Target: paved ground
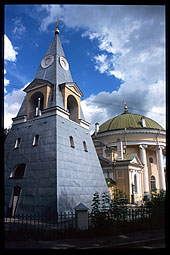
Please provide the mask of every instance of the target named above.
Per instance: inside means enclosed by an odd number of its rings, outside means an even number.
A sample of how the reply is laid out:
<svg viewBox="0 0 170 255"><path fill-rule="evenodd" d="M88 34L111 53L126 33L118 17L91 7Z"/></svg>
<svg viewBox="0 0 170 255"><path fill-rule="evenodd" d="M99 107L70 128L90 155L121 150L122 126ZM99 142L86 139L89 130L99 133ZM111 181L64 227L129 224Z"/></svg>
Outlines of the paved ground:
<svg viewBox="0 0 170 255"><path fill-rule="evenodd" d="M163 230L159 231L155 231L139 232L124 234L116 236L112 236L93 238L85 238L67 239L52 241L31 241L33 240L14 242L8 242L5 244L5 248L8 249L16 249L14 248L21 249L104 249L127 248L144 248L148 249L161 248L166 248L165 243L165 235Z"/></svg>

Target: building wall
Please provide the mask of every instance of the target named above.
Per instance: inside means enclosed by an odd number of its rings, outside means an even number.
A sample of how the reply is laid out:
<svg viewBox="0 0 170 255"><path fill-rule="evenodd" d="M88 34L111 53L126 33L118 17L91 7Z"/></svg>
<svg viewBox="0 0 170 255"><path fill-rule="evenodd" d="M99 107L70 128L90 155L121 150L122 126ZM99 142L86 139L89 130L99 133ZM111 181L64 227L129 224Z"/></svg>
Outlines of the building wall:
<svg viewBox="0 0 170 255"><path fill-rule="evenodd" d="M36 118L20 124L13 125L11 130L6 139L5 146L5 212L9 205L14 187L18 184L22 188L16 213L38 213L72 211L77 204L83 203L90 209L94 193L98 191L99 193L108 192L107 186L89 131L75 122L57 115L52 116ZM13 179L9 177L15 166L20 163L26 163L26 171L23 179ZM22 138L20 148L14 149L15 142L17 138ZM32 145L35 134L39 134L39 141L37 146ZM71 147L70 140L70 136L73 136L75 147ZM84 150L83 141L85 141L87 146L87 151Z"/></svg>
<svg viewBox="0 0 170 255"><path fill-rule="evenodd" d="M7 210L14 186L18 185L22 188L20 197L19 202L16 213L30 213L51 212L56 211L57 207L56 198L56 128L56 119L54 115L50 117L37 119L28 121L17 125L13 125L11 130L8 135L5 142L5 206ZM10 179L9 177L15 166L20 163L25 163L26 167L25 174L23 179ZM35 134L39 134L39 139L38 146L32 146L33 141ZM18 137L22 138L20 148L14 149L15 142Z"/></svg>
<svg viewBox="0 0 170 255"><path fill-rule="evenodd" d="M156 181L156 188L158 189L160 188L159 179L159 172L157 158L156 151L152 150L147 150L146 156L147 158L148 175L149 179L149 187L151 192L151 182L150 182L152 174L154 177L155 175ZM149 157L152 157L153 159L153 163L150 163L149 161Z"/></svg>
<svg viewBox="0 0 170 255"><path fill-rule="evenodd" d="M123 144L131 142L135 144L127 145L126 153L130 154L135 153L136 153L139 158L141 160L139 144L148 144L148 147L146 149L146 161L147 159L148 176L149 190L151 193L151 175L155 176L156 180L156 188L158 189L160 188L159 173L159 169L158 165L156 147L158 143L162 143L165 144L166 140L164 135L163 134L158 136L158 133L154 131L153 133L149 133L137 134L136 133L126 134L126 139L123 132L116 133L119 131L115 131L115 136L114 132L111 134L106 136L106 133L98 135L97 139L102 141L107 145L114 145L116 146L117 139L119 138L122 140ZM116 170L114 173L114 179L117 183L116 188L120 189L125 190L128 195L130 200L131 200L130 192L131 188L128 184L130 184L130 178L127 174L126 177L128 179L117 179ZM141 187L142 195L144 194L144 174L142 170L141 175ZM142 200L142 196L137 195L135 195L135 200ZM149 162L149 158L150 156L153 158L154 162L152 163ZM101 155L102 154L102 150L97 148L97 152ZM152 144L153 145L149 145L151 142ZM137 142L136 146L135 142ZM154 142L155 144L154 146L153 144Z"/></svg>

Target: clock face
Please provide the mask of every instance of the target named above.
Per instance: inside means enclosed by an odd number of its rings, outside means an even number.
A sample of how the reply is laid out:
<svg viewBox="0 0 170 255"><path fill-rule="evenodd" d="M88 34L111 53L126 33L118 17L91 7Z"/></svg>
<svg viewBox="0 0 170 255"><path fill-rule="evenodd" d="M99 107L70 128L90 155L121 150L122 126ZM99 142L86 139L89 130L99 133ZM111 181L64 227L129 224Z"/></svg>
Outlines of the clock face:
<svg viewBox="0 0 170 255"><path fill-rule="evenodd" d="M59 61L62 68L67 71L69 70L69 65L65 57L61 56L60 55Z"/></svg>
<svg viewBox="0 0 170 255"><path fill-rule="evenodd" d="M53 62L54 60L54 56L50 55L48 55L44 57L41 62L41 66L42 68L46 68L50 66Z"/></svg>

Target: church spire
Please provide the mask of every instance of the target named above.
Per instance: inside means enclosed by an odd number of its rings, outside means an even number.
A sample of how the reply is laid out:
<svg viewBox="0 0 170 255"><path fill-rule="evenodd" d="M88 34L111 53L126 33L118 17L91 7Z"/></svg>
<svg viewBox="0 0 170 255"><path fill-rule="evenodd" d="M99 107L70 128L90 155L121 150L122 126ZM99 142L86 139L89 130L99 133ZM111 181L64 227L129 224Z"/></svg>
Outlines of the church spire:
<svg viewBox="0 0 170 255"><path fill-rule="evenodd" d="M55 34L51 43L45 55L42 59L39 67L34 78L35 79L40 79L48 81L53 84L57 86L65 82L73 82L73 80L69 69L69 65L67 60L66 60L64 52L60 41L59 34L60 32L58 28L58 24L62 21L58 18L56 22L56 27Z"/></svg>

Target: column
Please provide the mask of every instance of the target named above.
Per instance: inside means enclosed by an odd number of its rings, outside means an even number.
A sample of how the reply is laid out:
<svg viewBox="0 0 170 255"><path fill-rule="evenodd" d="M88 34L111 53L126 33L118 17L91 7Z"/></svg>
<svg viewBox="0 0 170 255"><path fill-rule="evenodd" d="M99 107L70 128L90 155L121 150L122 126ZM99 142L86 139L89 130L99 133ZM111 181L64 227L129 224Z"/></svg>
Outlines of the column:
<svg viewBox="0 0 170 255"><path fill-rule="evenodd" d="M142 162L144 166L144 171L143 169L144 173L144 193L145 195L149 194L149 189L148 174L147 162L146 157L146 151L147 145L141 145L139 146L140 150L140 157Z"/></svg>
<svg viewBox="0 0 170 255"><path fill-rule="evenodd" d="M157 146L157 151L158 161L158 165L159 169L158 167L159 175L160 189L166 190L165 177L164 173L163 158L162 152L163 146Z"/></svg>

